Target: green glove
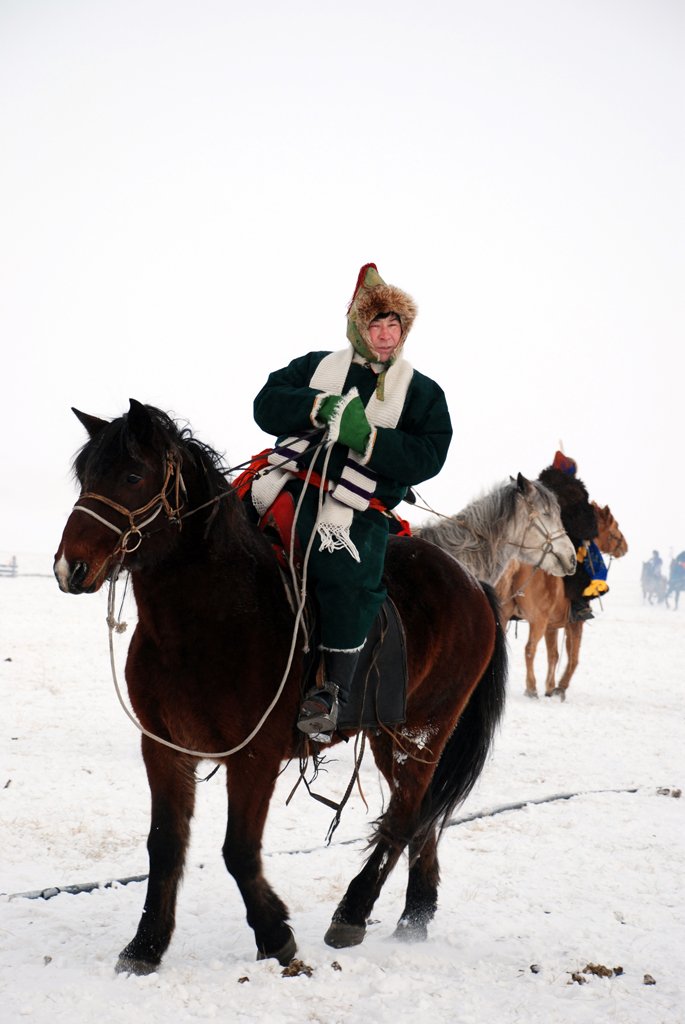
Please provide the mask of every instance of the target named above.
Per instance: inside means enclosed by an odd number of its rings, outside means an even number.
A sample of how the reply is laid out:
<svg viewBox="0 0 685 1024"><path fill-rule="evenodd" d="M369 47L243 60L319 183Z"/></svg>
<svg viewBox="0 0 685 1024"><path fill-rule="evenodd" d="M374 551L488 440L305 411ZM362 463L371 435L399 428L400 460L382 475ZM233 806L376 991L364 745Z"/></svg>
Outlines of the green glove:
<svg viewBox="0 0 685 1024"><path fill-rule="evenodd" d="M328 395L323 400L319 406L315 417L322 422L328 423L341 399L342 396L338 395Z"/></svg>
<svg viewBox="0 0 685 1024"><path fill-rule="evenodd" d="M342 414L339 431L338 442L361 454L365 451L371 432L371 427L366 416L364 405L359 397L354 397L346 406Z"/></svg>

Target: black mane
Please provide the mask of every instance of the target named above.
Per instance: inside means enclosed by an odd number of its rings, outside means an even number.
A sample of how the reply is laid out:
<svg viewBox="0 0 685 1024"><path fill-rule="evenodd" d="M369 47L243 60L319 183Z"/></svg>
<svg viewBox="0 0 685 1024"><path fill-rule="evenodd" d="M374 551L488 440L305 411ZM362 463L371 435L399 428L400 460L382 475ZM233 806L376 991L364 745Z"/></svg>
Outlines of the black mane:
<svg viewBox="0 0 685 1024"><path fill-rule="evenodd" d="M85 443L75 456L72 467L75 477L83 490L91 489L91 480L99 478L127 458L133 459L156 468L163 465L168 452L182 460L185 480L192 474L194 482L193 492L188 497L189 511L215 499L220 499L205 511L199 511L198 518L208 526L212 525L212 541L222 546L227 539L227 527L237 514L248 526L242 503L231 488L224 456L209 445L197 439L187 425L182 426L168 414L153 406L144 405L152 424L151 436L142 442L130 428L128 412L108 423Z"/></svg>

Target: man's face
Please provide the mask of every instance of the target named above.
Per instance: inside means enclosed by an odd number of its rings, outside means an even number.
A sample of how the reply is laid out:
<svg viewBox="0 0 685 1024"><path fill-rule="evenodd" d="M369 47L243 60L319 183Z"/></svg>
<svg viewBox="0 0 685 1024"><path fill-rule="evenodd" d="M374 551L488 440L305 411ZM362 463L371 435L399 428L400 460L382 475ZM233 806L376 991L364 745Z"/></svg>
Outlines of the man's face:
<svg viewBox="0 0 685 1024"><path fill-rule="evenodd" d="M379 362L384 363L388 361L395 352L400 342L402 330L400 321L397 315L393 313L389 313L373 320L368 329L371 347L377 356Z"/></svg>

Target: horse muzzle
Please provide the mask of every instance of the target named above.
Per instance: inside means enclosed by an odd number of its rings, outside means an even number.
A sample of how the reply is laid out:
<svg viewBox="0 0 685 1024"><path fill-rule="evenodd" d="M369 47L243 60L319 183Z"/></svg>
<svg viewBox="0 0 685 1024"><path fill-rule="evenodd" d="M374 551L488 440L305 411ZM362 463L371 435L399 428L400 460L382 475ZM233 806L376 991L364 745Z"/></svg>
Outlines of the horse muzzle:
<svg viewBox="0 0 685 1024"><path fill-rule="evenodd" d="M551 544L541 563L541 568L550 575L561 577L567 575L571 575L575 572L577 564L575 549L568 538L560 538Z"/></svg>
<svg viewBox="0 0 685 1024"><path fill-rule="evenodd" d="M76 561L72 564L62 555L55 558L53 571L61 591L73 594L92 593L98 590L103 581L104 577L101 571L93 573L88 563L84 561Z"/></svg>

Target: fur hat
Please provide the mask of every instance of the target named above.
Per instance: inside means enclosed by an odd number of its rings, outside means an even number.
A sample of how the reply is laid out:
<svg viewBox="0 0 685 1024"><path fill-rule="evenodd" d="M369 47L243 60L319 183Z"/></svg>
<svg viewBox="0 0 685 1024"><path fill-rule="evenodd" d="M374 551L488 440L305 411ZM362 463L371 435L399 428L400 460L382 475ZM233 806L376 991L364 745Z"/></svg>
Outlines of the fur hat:
<svg viewBox="0 0 685 1024"><path fill-rule="evenodd" d="M399 346L389 362L393 362L401 350L417 314L417 308L413 299L407 294L394 286L386 284L380 276L375 264L370 263L363 266L359 273L354 293L347 312L348 321L347 336L356 351L366 359L373 361L378 358L370 343L369 327L374 318L383 313L395 313L400 319L402 330Z"/></svg>
<svg viewBox="0 0 685 1024"><path fill-rule="evenodd" d="M580 478L551 464L539 474L538 480L546 487L554 492L559 501L562 523L567 534L576 546L597 536L598 531L596 513L590 502L587 489Z"/></svg>
<svg viewBox="0 0 685 1024"><path fill-rule="evenodd" d="M561 451L557 450L555 453L554 459L552 465L553 468L572 476L576 475L577 471L577 465L574 459L567 456Z"/></svg>

